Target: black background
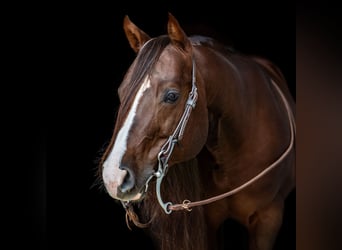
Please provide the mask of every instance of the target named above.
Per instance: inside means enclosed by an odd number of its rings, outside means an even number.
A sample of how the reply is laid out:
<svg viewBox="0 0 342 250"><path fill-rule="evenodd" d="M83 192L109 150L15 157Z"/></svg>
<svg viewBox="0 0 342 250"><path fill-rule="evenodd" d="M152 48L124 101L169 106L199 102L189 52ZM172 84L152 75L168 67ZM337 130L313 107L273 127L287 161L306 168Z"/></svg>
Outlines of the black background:
<svg viewBox="0 0 342 250"><path fill-rule="evenodd" d="M29 123L33 120L29 130L33 144L32 150L34 171L30 171L30 184L26 190L30 195L25 204L30 204L25 213L30 218L24 226L16 229L23 233L25 241L36 248L47 249L73 249L90 248L133 249L140 245L143 249L150 249L150 242L138 228L130 232L125 225L124 211L121 206L115 202L103 191L91 187L95 180L96 163L109 139L114 125L114 118L118 103L116 92L124 74L134 58L134 54L128 44L122 28L123 17L127 14L133 22L151 36L166 34L167 13L171 12L177 19L188 35L197 34L209 35L225 43L230 44L242 52L260 55L270 59L280 67L288 81L292 95L296 96L295 71L295 8L291 2L221 2L211 1L207 3L179 1L167 2L160 1L158 4L134 3L101 4L97 2L43 6L44 12L40 15L32 16L33 21L22 25L31 29L27 34L32 38L30 42L39 53L29 50L29 55L35 55L39 62L39 69L32 67L29 74L40 72L39 83L31 85L30 91L35 93L35 103L28 107L30 111ZM277 249L295 249L295 194L293 193L286 204L285 220L277 244ZM227 249L238 249L239 240L246 241L243 230L232 222L227 222L225 228L227 235Z"/></svg>

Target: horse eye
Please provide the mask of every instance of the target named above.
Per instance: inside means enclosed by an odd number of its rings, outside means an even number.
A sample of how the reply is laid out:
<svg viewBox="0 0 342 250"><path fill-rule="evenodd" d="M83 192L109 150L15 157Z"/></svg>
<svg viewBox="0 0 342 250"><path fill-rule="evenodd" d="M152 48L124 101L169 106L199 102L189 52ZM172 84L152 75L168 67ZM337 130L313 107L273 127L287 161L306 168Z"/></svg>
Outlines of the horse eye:
<svg viewBox="0 0 342 250"><path fill-rule="evenodd" d="M163 101L167 103L172 103L176 102L179 96L179 93L175 91L168 91L165 95Z"/></svg>

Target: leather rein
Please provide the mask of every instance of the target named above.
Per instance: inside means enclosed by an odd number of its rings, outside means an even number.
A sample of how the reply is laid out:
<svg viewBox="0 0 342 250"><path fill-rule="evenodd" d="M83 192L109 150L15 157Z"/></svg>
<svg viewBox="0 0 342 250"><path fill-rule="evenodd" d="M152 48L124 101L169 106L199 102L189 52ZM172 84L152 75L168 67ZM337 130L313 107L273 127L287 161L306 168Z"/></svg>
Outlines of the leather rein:
<svg viewBox="0 0 342 250"><path fill-rule="evenodd" d="M160 205L166 214L169 214L173 211L185 210L190 212L193 207L205 205L222 199L232 195L240 191L253 183L265 175L283 161L293 148L296 131L296 127L294 117L289 104L278 85L271 79L272 84L280 96L286 109L290 125L290 134L291 136L289 145L279 158L257 175L245 183L234 189L225 193L206 199L194 202L186 200L179 204L173 204L170 202L163 202L160 189L162 181L168 170L168 162L176 144L181 140L191 112L195 107L198 96L196 82L196 66L193 58L192 60L192 87L187 100L184 111L176 128L173 133L164 144L158 154L158 170L150 176L146 182L144 191L146 192L148 188L148 184L153 177L156 177L156 193L158 201ZM148 223L144 224L139 222L136 214L135 214L129 201L122 201L122 204L126 210L126 221L128 226L128 219L132 220L138 227L146 227Z"/></svg>

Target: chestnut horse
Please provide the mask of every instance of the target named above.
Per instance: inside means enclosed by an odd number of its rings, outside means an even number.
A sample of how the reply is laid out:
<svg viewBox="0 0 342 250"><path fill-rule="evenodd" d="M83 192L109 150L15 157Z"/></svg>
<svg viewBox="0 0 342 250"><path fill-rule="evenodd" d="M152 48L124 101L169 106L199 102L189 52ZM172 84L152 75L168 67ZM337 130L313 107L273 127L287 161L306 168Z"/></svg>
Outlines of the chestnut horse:
<svg viewBox="0 0 342 250"><path fill-rule="evenodd" d="M182 249L221 249L223 241L218 233L223 223L228 219L235 220L247 229L250 249L268 250L272 248L283 221L284 201L295 188L295 103L290 93L285 79L278 67L266 59L245 55L222 45L210 37L198 36L188 37L174 16L169 14L166 34L152 39L125 15L123 27L129 43L137 55L127 72L118 90L120 105L112 138L102 157L100 171L104 186L110 196L121 203L126 210L127 224L145 228L153 240L157 249L167 250Z"/></svg>

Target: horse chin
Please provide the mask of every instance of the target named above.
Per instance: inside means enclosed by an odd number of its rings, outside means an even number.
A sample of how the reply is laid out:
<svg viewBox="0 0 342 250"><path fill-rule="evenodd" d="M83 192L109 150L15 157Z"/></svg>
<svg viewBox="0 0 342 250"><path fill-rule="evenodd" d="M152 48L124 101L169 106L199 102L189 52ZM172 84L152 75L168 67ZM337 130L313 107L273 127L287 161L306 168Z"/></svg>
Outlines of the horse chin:
<svg viewBox="0 0 342 250"><path fill-rule="evenodd" d="M144 193L140 192L138 192L132 199L131 197L131 201L136 202L141 201L143 199Z"/></svg>
<svg viewBox="0 0 342 250"><path fill-rule="evenodd" d="M138 192L134 194L135 193L128 194L130 195L126 195L123 197L117 197L116 199L126 202L132 202L137 203L143 200L144 196L145 196L145 192L142 190Z"/></svg>

